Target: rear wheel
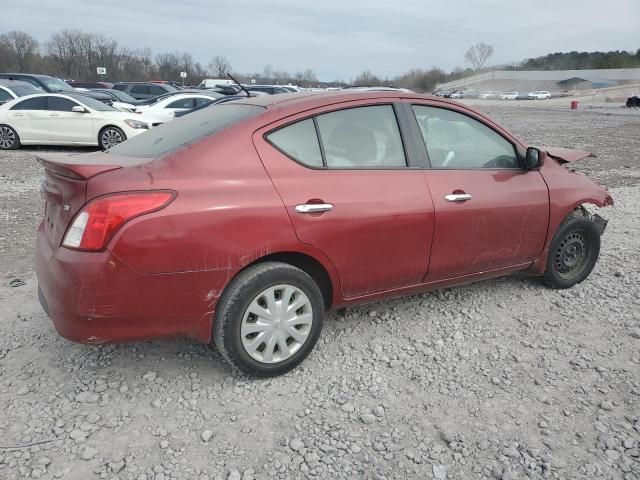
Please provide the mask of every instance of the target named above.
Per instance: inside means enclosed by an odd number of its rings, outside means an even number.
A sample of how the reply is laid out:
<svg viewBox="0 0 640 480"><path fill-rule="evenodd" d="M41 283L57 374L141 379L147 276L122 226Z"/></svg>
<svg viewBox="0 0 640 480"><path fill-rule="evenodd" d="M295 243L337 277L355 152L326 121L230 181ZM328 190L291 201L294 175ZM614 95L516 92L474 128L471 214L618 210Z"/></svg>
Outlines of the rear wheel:
<svg viewBox="0 0 640 480"><path fill-rule="evenodd" d="M109 126L102 129L99 134L98 139L99 146L102 150L106 150L125 141L127 138L123 131L119 128L114 126Z"/></svg>
<svg viewBox="0 0 640 480"><path fill-rule="evenodd" d="M266 262L248 268L233 279L222 296L216 310L214 330L214 342L224 357L234 366L248 375L263 377L280 375L294 368L302 362L312 350L321 332L324 314L324 307L322 295L315 281L302 270L287 264L276 262Z"/></svg>
<svg viewBox="0 0 640 480"><path fill-rule="evenodd" d="M595 223L589 218L581 215L571 214L562 222L551 243L544 278L545 282L553 287L562 289L571 287L587 278L593 269L599 256L600 246L600 232Z"/></svg>
<svg viewBox="0 0 640 480"><path fill-rule="evenodd" d="M7 150L17 149L21 146L19 137L17 133L14 129L7 125L0 125L0 149Z"/></svg>

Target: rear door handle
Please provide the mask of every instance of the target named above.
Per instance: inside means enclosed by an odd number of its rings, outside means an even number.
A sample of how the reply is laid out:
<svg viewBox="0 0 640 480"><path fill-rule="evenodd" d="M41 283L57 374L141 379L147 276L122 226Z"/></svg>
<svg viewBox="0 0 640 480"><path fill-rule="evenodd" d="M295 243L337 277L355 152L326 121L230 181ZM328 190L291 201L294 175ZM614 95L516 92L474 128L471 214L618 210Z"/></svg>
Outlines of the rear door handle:
<svg viewBox="0 0 640 480"><path fill-rule="evenodd" d="M300 204L295 206L295 211L299 213L312 213L329 211L333 209L334 205L326 203L320 204Z"/></svg>
<svg viewBox="0 0 640 480"><path fill-rule="evenodd" d="M461 194L449 194L444 196L444 199L449 202L463 202L472 199L472 195L465 193Z"/></svg>
<svg viewBox="0 0 640 480"><path fill-rule="evenodd" d="M51 113L50 116L52 117L54 117L61 116L57 113Z"/></svg>

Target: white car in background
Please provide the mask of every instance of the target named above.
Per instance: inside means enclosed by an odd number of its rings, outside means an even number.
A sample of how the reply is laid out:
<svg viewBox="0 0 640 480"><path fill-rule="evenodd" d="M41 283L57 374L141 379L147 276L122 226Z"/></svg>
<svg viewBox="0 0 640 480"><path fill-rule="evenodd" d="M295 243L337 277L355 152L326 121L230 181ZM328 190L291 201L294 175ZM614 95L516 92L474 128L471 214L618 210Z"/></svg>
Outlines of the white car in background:
<svg viewBox="0 0 640 480"><path fill-rule="evenodd" d="M502 100L514 100L518 99L519 95L520 94L516 91L511 91L513 92L506 92L501 94L499 98Z"/></svg>
<svg viewBox="0 0 640 480"><path fill-rule="evenodd" d="M480 93L478 98L483 99L497 99L500 97L501 93L500 91L485 91L487 92Z"/></svg>
<svg viewBox="0 0 640 480"><path fill-rule="evenodd" d="M530 92L527 94L527 98L532 99L539 99L537 100L546 99L550 99L551 95L549 91L532 91L534 92Z"/></svg>
<svg viewBox="0 0 640 480"><path fill-rule="evenodd" d="M128 112L121 112L97 100L82 94L40 94L24 96L0 106L0 150L16 149L23 145L57 145L98 146L102 149L107 149L162 123L160 119L150 116L143 116Z"/></svg>
<svg viewBox="0 0 640 480"><path fill-rule="evenodd" d="M174 94L149 105L141 105L136 107L135 112L138 113L152 114L154 117L163 119L165 122L173 119L175 112L190 110L203 104L209 103L222 95L217 95L194 93L186 93L184 94Z"/></svg>

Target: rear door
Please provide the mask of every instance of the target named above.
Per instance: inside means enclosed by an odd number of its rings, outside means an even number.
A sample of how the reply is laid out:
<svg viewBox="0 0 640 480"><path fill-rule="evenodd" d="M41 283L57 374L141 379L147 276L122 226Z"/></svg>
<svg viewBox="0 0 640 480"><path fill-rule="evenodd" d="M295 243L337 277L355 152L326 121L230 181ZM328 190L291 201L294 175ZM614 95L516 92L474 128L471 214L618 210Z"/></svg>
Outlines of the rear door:
<svg viewBox="0 0 640 480"><path fill-rule="evenodd" d="M292 117L258 131L254 136L254 144L285 205L299 240L320 250L332 261L338 273L344 298L352 298L420 283L428 270L434 218L434 210L422 170L411 168L398 124L396 107L390 103L374 105L361 101L332 111L322 110Z"/></svg>
<svg viewBox="0 0 640 480"><path fill-rule="evenodd" d="M46 109L46 97L41 96L27 99L14 105L7 114L10 125L16 129L22 142L43 143L49 143L50 139L48 120L48 113Z"/></svg>
<svg viewBox="0 0 640 480"><path fill-rule="evenodd" d="M538 171L527 171L520 168L516 144L502 132L467 110L427 103L423 104L413 103L408 110L424 142L421 146L428 155L431 167L425 174L435 205L435 229L431 254L430 270L426 280L434 281L521 265L531 262L541 254L546 237L549 218L549 200L547 185Z"/></svg>
<svg viewBox="0 0 640 480"><path fill-rule="evenodd" d="M65 144L74 143L97 143L97 135L94 134L92 114L88 111L81 113L72 111L72 107L81 107L87 109L78 103L64 97L50 96L48 100L49 123L50 139L52 142Z"/></svg>

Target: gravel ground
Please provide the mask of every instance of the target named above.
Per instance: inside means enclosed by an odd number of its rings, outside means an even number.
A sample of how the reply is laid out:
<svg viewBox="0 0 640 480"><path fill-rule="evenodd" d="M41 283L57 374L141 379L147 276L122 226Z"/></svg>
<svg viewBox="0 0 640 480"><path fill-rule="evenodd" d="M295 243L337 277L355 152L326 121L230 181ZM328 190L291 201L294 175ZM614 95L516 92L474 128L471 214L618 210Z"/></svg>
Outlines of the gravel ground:
<svg viewBox="0 0 640 480"><path fill-rule="evenodd" d="M315 351L300 368L282 377L257 381L234 374L215 351L184 339L112 346L82 346L60 339L37 303L31 260L34 233L43 208L38 190L42 172L33 160L35 149L0 154L0 259L4 272L0 288L0 317L3 322L0 350L0 478L137 479L365 478L369 479L522 478L640 478L640 275L639 242L640 115L612 109L577 110L486 104L485 111L532 143L583 148L596 152L599 158L583 162L580 168L610 187L617 205L600 212L610 220L599 263L588 281L565 292L547 289L536 280L517 275L348 310L345 317L331 314Z"/></svg>

